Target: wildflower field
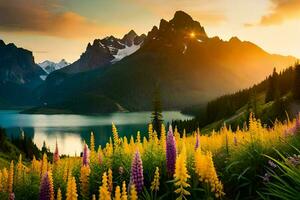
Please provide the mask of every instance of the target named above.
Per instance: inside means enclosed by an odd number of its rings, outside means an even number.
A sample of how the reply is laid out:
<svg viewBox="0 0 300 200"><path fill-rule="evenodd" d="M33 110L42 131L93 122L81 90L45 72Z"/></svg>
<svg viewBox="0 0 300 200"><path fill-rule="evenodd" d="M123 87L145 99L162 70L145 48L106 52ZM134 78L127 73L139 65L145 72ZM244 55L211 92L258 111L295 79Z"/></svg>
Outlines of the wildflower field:
<svg viewBox="0 0 300 200"><path fill-rule="evenodd" d="M162 125L161 136L157 135L150 124L148 130L148 137L141 138L140 133L130 137L119 137L116 126L112 124L112 137L104 147L95 147L94 136L91 132L91 140L84 144L81 157L60 157L58 145L50 161L45 153L41 160L23 161L21 155L18 161L12 161L9 167L0 170L0 199L25 199L58 200L65 199L69 200L82 199L118 200L155 199L300 199L300 159L299 155L300 137L298 132L300 127L299 119L289 120L283 123L277 121L272 128L265 127L251 115L248 125L233 131L228 127L224 126L221 130L207 134L201 134L199 130L192 133L179 133L176 128L168 127L167 131Z"/></svg>

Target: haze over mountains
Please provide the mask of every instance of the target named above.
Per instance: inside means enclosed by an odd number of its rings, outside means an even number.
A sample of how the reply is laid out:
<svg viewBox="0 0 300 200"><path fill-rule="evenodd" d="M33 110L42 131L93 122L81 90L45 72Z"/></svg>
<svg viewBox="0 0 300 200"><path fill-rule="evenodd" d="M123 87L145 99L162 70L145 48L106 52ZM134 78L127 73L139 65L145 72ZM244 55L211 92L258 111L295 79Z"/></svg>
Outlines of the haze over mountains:
<svg viewBox="0 0 300 200"><path fill-rule="evenodd" d="M77 61L63 68L50 73L45 81L34 90L34 96L40 105L48 104L30 111L35 112L42 112L40 108L83 113L110 112L121 110L150 110L154 89L159 88L162 99L164 109L179 109L186 106L208 101L220 95L250 86L262 80L271 73L273 68L281 69L287 67L295 62L297 58L270 54L251 42L241 41L235 37L226 42L216 37L210 38L203 27L189 15L181 11L177 11L171 21L161 20L159 27L154 26L146 35L138 35L132 30L121 39L111 36L101 39L95 39L92 44L88 44L86 50Z"/></svg>

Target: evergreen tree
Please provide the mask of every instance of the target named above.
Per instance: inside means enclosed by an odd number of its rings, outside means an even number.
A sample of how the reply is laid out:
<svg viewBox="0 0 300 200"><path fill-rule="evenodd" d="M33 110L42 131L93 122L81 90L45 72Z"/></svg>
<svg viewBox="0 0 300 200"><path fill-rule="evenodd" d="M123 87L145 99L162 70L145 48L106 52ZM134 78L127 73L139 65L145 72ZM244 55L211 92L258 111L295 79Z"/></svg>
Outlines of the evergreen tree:
<svg viewBox="0 0 300 200"><path fill-rule="evenodd" d="M151 117L153 128L157 133L159 138L160 138L161 130L161 126L163 122L162 109L160 97L160 93L158 88L157 87L154 93L153 107L153 111Z"/></svg>
<svg viewBox="0 0 300 200"><path fill-rule="evenodd" d="M266 104L267 102L275 100L277 97L278 99L279 94L278 79L278 73L276 72L276 68L274 68L272 76L269 77L268 82L268 86L265 99Z"/></svg>
<svg viewBox="0 0 300 200"><path fill-rule="evenodd" d="M298 63L295 67L295 78L293 88L293 96L295 100L300 100L300 66Z"/></svg>

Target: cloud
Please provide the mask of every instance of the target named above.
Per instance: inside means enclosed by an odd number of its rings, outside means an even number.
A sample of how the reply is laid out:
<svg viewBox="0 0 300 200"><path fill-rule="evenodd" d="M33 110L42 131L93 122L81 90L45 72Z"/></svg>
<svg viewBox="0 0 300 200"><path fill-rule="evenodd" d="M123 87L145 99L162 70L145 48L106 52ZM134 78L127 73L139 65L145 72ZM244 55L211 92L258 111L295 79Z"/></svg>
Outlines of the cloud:
<svg viewBox="0 0 300 200"><path fill-rule="evenodd" d="M262 17L259 23L259 25L266 26L273 25L277 25L283 23L283 22L288 20L300 18L300 0L271 0L272 4L272 8L270 13Z"/></svg>
<svg viewBox="0 0 300 200"><path fill-rule="evenodd" d="M62 6L60 6L59 1L52 1L52 2L45 0L41 1L37 0L10 0L8 1L0 1L0 31L4 32L25 33L37 33L35 34L54 36L66 38L78 38L91 36L98 35L106 31L107 27L106 28L102 27L98 24L74 12L64 10Z"/></svg>

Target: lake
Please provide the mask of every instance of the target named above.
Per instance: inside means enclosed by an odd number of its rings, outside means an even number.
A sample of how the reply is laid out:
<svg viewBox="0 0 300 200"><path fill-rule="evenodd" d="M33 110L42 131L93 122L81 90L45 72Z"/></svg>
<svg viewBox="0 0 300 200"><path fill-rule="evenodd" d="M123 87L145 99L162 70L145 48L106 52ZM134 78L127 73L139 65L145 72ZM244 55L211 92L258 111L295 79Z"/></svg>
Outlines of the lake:
<svg viewBox="0 0 300 200"><path fill-rule="evenodd" d="M42 147L44 140L51 151L54 151L56 140L59 146L59 150L61 154L66 154L70 155L79 154L82 150L83 141L87 141L89 144L90 136L90 132L93 131L95 136L95 141L96 145L105 145L112 133L111 132L111 126L112 122L116 125L120 136L125 136L136 135L137 131L140 131L142 136L148 133L148 129L147 124L150 122L151 112L114 113L102 115L82 115L64 114L54 115L32 114L20 114L15 110L0 110L0 127L5 128L8 136L11 137L19 137L22 132L27 136L32 138L35 144L40 148ZM163 113L164 123L167 123L177 119L190 119L191 116L184 115L177 111L167 111Z"/></svg>

